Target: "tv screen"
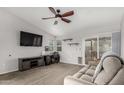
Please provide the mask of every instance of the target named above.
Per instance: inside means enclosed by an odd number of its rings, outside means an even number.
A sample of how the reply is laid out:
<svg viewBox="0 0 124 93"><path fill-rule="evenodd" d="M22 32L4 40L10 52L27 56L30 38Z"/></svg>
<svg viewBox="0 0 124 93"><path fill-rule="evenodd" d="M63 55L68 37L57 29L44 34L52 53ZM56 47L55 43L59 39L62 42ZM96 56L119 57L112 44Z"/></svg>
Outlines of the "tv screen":
<svg viewBox="0 0 124 93"><path fill-rule="evenodd" d="M20 46L35 46L39 47L42 46L42 35L39 35L27 32L21 31L20 32Z"/></svg>

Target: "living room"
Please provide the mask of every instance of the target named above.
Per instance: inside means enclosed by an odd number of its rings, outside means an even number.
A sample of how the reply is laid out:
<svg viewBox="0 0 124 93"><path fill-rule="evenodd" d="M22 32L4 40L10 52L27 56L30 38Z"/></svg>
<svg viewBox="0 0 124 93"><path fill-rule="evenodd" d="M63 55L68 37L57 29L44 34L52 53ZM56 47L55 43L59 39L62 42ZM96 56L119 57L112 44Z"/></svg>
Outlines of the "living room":
<svg viewBox="0 0 124 93"><path fill-rule="evenodd" d="M123 74L118 77L119 80L113 83L106 83L104 81L101 83L102 79L100 82L93 83L93 82L88 83L83 80L81 81L77 79L82 76L77 72L86 67L86 69L91 68L93 69L93 73L94 75L96 67L101 61L102 56L108 51L111 51L117 54L116 57L120 57L118 59L122 61L121 58L124 54L123 49L124 45L123 40L124 36L124 8L110 7L112 8L104 7L0 7L0 21L1 19L0 28L0 35L1 45L0 49L1 53L0 72L0 84L5 85L33 85L31 84L38 85L66 85L93 84L97 85L101 84L103 85L112 84L112 85L116 84L121 85L119 84L124 84L124 81L119 79L124 77ZM77 76L77 73L79 77L74 81L73 75ZM89 80L89 76L81 77ZM54 17L49 20L45 17ZM59 15L54 15L53 11L57 13ZM112 68L110 71L114 71ZM114 62L113 59L110 60ZM116 56L113 53L112 55ZM113 77L110 78L113 79Z"/></svg>

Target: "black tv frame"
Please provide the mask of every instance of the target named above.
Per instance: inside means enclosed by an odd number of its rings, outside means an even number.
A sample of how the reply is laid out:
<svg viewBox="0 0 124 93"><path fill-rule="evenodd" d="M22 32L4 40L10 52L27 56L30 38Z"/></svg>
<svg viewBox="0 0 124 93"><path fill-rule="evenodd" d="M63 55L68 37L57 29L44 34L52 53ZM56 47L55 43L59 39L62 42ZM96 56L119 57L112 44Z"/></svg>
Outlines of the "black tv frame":
<svg viewBox="0 0 124 93"><path fill-rule="evenodd" d="M20 46L31 47L42 47L43 39L43 35L40 35L28 32L22 31L20 31ZM22 33L25 34L23 33L31 35L34 37L40 37L41 39L40 44L38 45L32 45L34 44L30 45L25 45L21 42L23 42L22 37L23 39L22 34ZM37 40L36 42L38 42Z"/></svg>

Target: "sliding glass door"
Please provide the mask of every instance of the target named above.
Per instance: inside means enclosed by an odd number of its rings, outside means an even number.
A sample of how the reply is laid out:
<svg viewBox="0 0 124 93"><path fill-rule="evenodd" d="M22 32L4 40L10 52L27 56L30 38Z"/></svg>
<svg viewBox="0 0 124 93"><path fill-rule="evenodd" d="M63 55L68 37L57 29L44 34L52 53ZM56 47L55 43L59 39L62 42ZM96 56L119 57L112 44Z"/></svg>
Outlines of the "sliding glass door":
<svg viewBox="0 0 124 93"><path fill-rule="evenodd" d="M97 38L91 38L86 40L85 41L85 59L87 64L91 63L95 62L94 61L97 57Z"/></svg>
<svg viewBox="0 0 124 93"><path fill-rule="evenodd" d="M107 51L108 51L112 49L111 46L111 36L107 36L109 37L103 37L89 38L85 40L85 63L88 64L93 65L97 65L99 62L98 58L99 59L100 59L104 52L105 53Z"/></svg>

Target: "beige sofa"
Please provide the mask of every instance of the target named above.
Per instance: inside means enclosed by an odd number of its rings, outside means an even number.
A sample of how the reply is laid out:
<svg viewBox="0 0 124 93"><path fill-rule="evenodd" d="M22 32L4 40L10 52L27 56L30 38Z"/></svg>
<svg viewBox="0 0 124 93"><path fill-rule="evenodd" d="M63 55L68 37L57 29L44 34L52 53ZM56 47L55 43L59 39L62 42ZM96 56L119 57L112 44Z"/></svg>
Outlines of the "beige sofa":
<svg viewBox="0 0 124 93"><path fill-rule="evenodd" d="M82 69L72 76L69 76L65 77L64 82L65 85L123 85L124 83L124 65L122 59L116 55L112 53L108 53L106 54L102 57L100 62L97 66L96 68L96 66L92 66L88 65L82 67Z"/></svg>

